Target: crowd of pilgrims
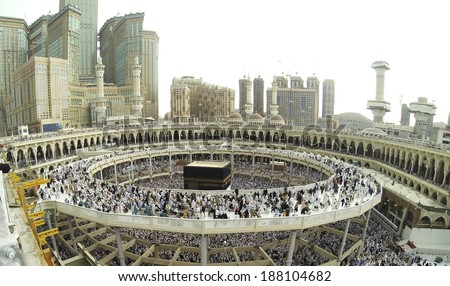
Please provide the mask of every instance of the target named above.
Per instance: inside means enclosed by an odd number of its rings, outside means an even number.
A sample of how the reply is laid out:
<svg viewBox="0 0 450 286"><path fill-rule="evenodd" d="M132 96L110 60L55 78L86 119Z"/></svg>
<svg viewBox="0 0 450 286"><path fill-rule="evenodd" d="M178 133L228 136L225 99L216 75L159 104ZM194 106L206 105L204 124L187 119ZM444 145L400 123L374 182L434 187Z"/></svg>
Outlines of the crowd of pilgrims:
<svg viewBox="0 0 450 286"><path fill-rule="evenodd" d="M202 219L209 218L243 218L303 215L357 205L362 203L382 190L371 174L364 175L357 167L317 155L301 154L327 165L333 169L334 173L329 179L305 186L288 187L286 182L261 176L253 176L234 173L231 184L232 190L220 192L191 192L183 189L183 175L175 173L170 176L154 176L151 180L135 181L124 184L117 184L96 179L88 173L88 168L94 163L110 158L118 154L110 154L78 161L74 163L62 166L49 172L48 177L51 182L40 186L39 195L42 200L55 199L71 204L110 213L124 213L136 215L164 216L186 218ZM154 168L163 168L169 165L169 161L160 159ZM134 166L137 177L146 166L146 162ZM294 171L296 176L306 175L306 168L298 168ZM313 178L321 176L319 172L311 168L309 173Z"/></svg>
<svg viewBox="0 0 450 286"><path fill-rule="evenodd" d="M164 215L187 218L237 218L291 215L302 215L364 203L367 198L380 192L380 187L371 175L363 175L356 167L316 155L307 155L328 165L334 170L334 174L330 179L316 183L307 188L297 187L291 188L283 181L234 173L232 184L233 191L223 194L214 194L183 191L183 178L181 174L174 174L170 176L156 176L150 181L139 181L122 185L100 182L89 175L87 170L90 165L104 159L110 158L113 154L98 158L85 159L69 165L61 166L49 173L50 183L42 186L39 191L41 199L63 199L67 203L107 212L149 215ZM344 261L348 265L410 265L410 257L395 250L396 237L388 232L372 218L369 223L363 249L359 255L352 255ZM262 243L268 246L265 249L276 265L286 265L290 231L263 232ZM209 235L209 248L234 247L256 245L257 238L255 233ZM312 245L317 245L336 256L341 242L340 236L324 231L306 231L297 235ZM327 258L316 252L309 245L298 245L294 253L292 265L318 265L328 262ZM197 247L201 244L198 235L178 233L157 232L157 240L159 244L179 245ZM129 228L119 229L125 237L133 237L143 241L153 241L153 231ZM235 262L237 257L230 251L220 251L208 257L210 263ZM193 262L200 263L200 253L183 251L177 257L178 261ZM81 243L86 247L112 236L114 232L104 232L93 238L87 236ZM137 242L125 250L141 256L148 248L148 244ZM236 254L241 262L254 260L258 254L252 251L241 251ZM75 255L64 244L58 241L59 254L63 260ZM96 259L100 260L112 252L100 246L90 252ZM172 259L176 250L160 249L157 256L163 259ZM350 225L349 234L361 235L363 226L355 223ZM305 175L306 168L298 168L294 171L297 176ZM345 226L345 222L338 222L330 226L343 230ZM107 262L108 265L120 265L117 257ZM319 172L310 170L310 176L317 178L322 176ZM168 165L167 161L159 161L159 168ZM87 234L78 228L76 236ZM108 244L115 247L117 242L114 238ZM352 245L348 239L344 251ZM126 257L126 264L130 265L134 262ZM136 166L136 172L147 166Z"/></svg>
<svg viewBox="0 0 450 286"><path fill-rule="evenodd" d="M374 219L370 219L362 250L359 255L355 252L343 261L343 265L358 266L406 266L412 264L412 256L399 251L395 244L399 241L396 236L385 229ZM256 246L258 239L255 233L214 234L209 236L208 248L220 250L210 254L208 258L209 263L245 262L261 258L257 252L246 250L244 251L237 249L242 246ZM315 251L312 245L318 246L337 257L342 237L318 228L298 232L297 237L305 240L309 244L299 244L295 249L292 260L292 265L317 266L329 262L328 258ZM286 265L290 231L262 232L262 248L278 266ZM124 251L141 256L149 249L155 232L147 230L128 228L120 228L122 241L124 245L131 239L136 239L135 243ZM201 238L197 235L184 233L156 232L158 244L194 247L199 247ZM112 236L107 245L117 247L114 231L109 230L88 238L88 234L99 229L98 226L82 229L82 224L76 229L75 236L86 236L80 243L86 248L98 242L100 243ZM176 257L176 261L195 263L201 263L200 253L184 250ZM172 250L161 248L150 254L150 258L156 257L167 260L173 259L177 249ZM71 244L58 241L58 253L63 261L75 256L74 252L66 246ZM99 246L89 252L99 261L111 254L111 250ZM364 225L356 223L350 223L349 233L361 237ZM327 226L341 231L345 230L345 220ZM105 263L111 266L120 264L118 257L115 257ZM352 242L347 240L344 248L344 252L352 246ZM132 265L134 261L126 257L126 265ZM64 240L70 240L70 235L66 233ZM230 247L237 248L234 253Z"/></svg>

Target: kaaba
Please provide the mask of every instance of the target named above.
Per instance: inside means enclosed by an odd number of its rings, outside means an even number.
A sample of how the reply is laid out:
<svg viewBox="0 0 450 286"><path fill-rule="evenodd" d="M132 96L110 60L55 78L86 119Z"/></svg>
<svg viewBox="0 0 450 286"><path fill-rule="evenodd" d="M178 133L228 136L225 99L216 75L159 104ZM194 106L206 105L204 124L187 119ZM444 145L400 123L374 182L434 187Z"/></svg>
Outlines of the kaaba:
<svg viewBox="0 0 450 286"><path fill-rule="evenodd" d="M231 180L231 166L230 162L226 161L217 162L215 161L196 161L184 166L183 170L184 178L184 189L205 190L226 190L230 186Z"/></svg>

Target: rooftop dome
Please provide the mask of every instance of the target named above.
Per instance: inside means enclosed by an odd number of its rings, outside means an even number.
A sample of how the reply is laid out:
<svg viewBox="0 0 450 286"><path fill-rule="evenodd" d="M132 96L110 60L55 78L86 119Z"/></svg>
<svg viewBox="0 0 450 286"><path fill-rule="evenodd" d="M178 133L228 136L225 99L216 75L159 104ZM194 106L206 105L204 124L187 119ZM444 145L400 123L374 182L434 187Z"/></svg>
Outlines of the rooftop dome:
<svg viewBox="0 0 450 286"><path fill-rule="evenodd" d="M230 119L241 119L242 121L242 116L238 113L234 113L230 115L229 118Z"/></svg>
<svg viewBox="0 0 450 286"><path fill-rule="evenodd" d="M241 115L238 113L235 113L231 114L228 118L228 123L233 124L241 124L243 123L243 119Z"/></svg>
<svg viewBox="0 0 450 286"><path fill-rule="evenodd" d="M275 115L274 115L270 118L271 124L272 125L285 125L285 121L284 121L283 117L277 114Z"/></svg>
<svg viewBox="0 0 450 286"><path fill-rule="evenodd" d="M249 124L256 125L260 125L264 124L264 119L261 115L257 113L252 113L254 114L251 114L248 120Z"/></svg>
<svg viewBox="0 0 450 286"><path fill-rule="evenodd" d="M359 132L357 133L360 134L370 136L379 137L383 137L387 136L387 133L378 128L377 128L369 127L371 128L366 128Z"/></svg>
<svg viewBox="0 0 450 286"><path fill-rule="evenodd" d="M263 118L260 114L256 113L253 113L252 116L251 114L249 119L252 120L263 120Z"/></svg>

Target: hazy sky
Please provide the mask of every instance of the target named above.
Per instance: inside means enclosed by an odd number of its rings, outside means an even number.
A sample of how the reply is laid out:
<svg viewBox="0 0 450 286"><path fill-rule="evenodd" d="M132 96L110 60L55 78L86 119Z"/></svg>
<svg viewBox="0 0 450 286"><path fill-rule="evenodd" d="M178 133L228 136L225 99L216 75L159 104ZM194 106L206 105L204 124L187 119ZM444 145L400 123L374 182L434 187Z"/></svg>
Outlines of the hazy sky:
<svg viewBox="0 0 450 286"><path fill-rule="evenodd" d="M423 96L436 103L438 109L435 121L446 121L450 108L450 91L445 88L445 82L450 81L450 19L447 1L424 1L378 0L374 1L326 0L279 0L275 1L253 0L163 0L145 1L131 0L121 1L99 0L99 29L109 17L137 12L145 12L144 29L156 31L160 37L159 54L159 81L160 115L170 110L170 86L172 78L187 75L202 77L205 82L222 85L235 89L238 99L238 80L246 74L253 78L259 75L265 80L265 89L270 86L273 76L283 72L302 76L304 80L315 73L321 82L325 79L334 79L336 83L336 98L335 113L359 112L372 119L372 113L366 109L367 100L375 98L375 72L370 66L374 61L383 60L390 64L391 70L386 72L385 89L385 99L391 102L392 112L386 115L385 121L399 123L400 117L400 102L408 104ZM0 15L23 18L30 24L41 15L58 11L59 0L1 0Z"/></svg>

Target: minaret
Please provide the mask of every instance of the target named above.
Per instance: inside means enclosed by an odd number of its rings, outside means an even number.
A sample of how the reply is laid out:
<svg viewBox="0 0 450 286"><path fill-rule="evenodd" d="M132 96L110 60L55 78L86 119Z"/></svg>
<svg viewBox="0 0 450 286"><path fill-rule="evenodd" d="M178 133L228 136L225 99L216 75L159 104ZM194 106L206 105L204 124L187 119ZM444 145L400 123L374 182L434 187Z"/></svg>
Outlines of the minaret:
<svg viewBox="0 0 450 286"><path fill-rule="evenodd" d="M428 99L425 97L419 97L417 102L410 103L409 108L410 113L413 113L415 118L414 132L419 138L423 140L427 139L431 136L431 132L433 127L433 119L436 113L436 107L434 103L428 103Z"/></svg>
<svg viewBox="0 0 450 286"><path fill-rule="evenodd" d="M244 106L246 117L247 122L249 118L253 112L253 100L252 87L252 83L250 80L250 78L247 78L249 79L245 82L246 86L246 102L244 105Z"/></svg>
<svg viewBox="0 0 450 286"><path fill-rule="evenodd" d="M142 67L139 63L139 59L140 58L136 57L134 59L134 63L132 67L133 73L133 89L132 110L132 115L136 118L142 118L143 111L143 106L142 102L143 100L141 96L140 89L141 82L140 81L141 71L141 67Z"/></svg>
<svg viewBox="0 0 450 286"><path fill-rule="evenodd" d="M105 123L106 115L106 101L104 97L104 70L105 66L102 63L102 58L100 57L99 56L96 67L97 83L97 98L98 96L96 103L95 110L97 118L97 125L101 126Z"/></svg>
<svg viewBox="0 0 450 286"><path fill-rule="evenodd" d="M269 110L271 115L277 115L278 113L278 109L279 107L277 103L277 84L278 84L276 80L275 79L272 83L272 93L271 102L269 106Z"/></svg>
<svg viewBox="0 0 450 286"><path fill-rule="evenodd" d="M383 123L383 118L386 112L390 112L391 108L390 103L384 100L384 85L385 71L391 69L388 63L384 61L375 61L371 66L376 72L376 95L375 100L369 100L367 104L367 109L371 109L374 116L373 121L377 123Z"/></svg>

